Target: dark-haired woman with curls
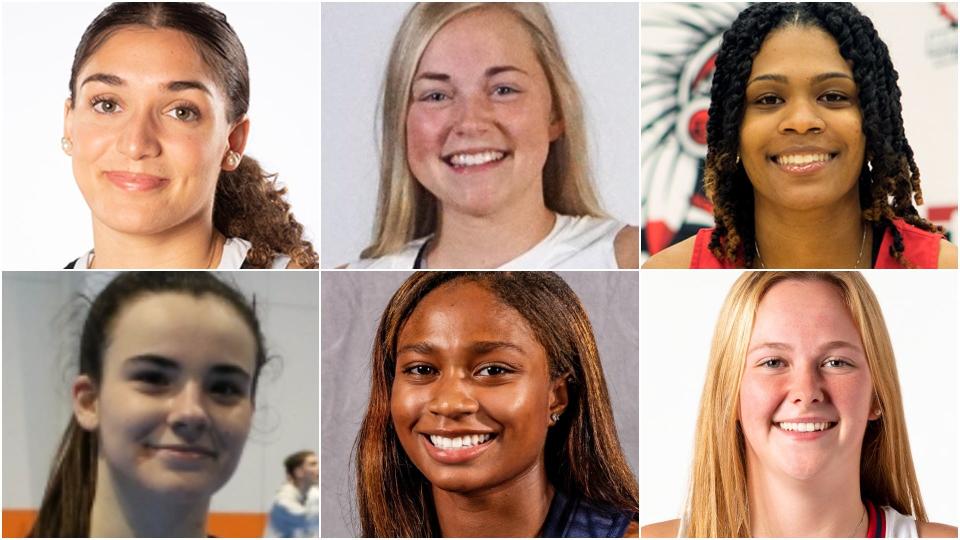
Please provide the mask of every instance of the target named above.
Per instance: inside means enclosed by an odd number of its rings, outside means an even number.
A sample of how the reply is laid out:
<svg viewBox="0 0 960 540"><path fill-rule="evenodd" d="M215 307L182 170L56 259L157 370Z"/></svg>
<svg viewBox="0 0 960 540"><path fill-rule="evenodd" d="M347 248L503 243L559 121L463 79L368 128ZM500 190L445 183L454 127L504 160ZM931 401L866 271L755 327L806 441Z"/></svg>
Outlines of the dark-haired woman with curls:
<svg viewBox="0 0 960 540"><path fill-rule="evenodd" d="M275 184L276 175L266 174L255 160L244 154L248 133L249 78L247 60L242 44L222 13L202 3L115 3L106 8L87 28L75 52L65 110L63 151L72 157L74 175L92 214L95 248L66 267L70 268L316 268L318 257L283 197L285 189Z"/></svg>
<svg viewBox="0 0 960 540"><path fill-rule="evenodd" d="M921 217L914 204L922 204L920 174L904 132L897 75L888 52L869 19L848 3L757 3L744 10L723 37L712 85L708 125L708 149L704 174L705 187L714 207L715 228L700 230L697 235L650 258L645 268L956 268L957 248L943 238L943 230Z"/></svg>

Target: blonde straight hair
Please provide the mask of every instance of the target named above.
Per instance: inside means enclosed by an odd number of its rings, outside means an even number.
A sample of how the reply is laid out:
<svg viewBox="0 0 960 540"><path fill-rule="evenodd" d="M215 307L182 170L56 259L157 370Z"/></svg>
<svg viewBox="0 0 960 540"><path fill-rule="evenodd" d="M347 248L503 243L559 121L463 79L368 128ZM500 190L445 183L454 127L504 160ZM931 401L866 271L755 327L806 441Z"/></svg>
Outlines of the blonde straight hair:
<svg viewBox="0 0 960 540"><path fill-rule="evenodd" d="M857 272L746 272L735 282L721 309L712 342L706 380L701 398L689 492L681 537L750 537L750 506L748 497L743 433L738 422L740 382L758 305L766 293L776 284L787 280L822 281L834 285L840 294L860 334L871 375L873 389L882 412L880 418L868 423L862 446L860 473L861 497L883 506L889 506L922 522L927 520L914 468L907 434L893 349L877 299L865 279Z"/></svg>
<svg viewBox="0 0 960 540"><path fill-rule="evenodd" d="M428 3L417 3L407 14L393 42L385 76L381 102L381 149L380 182L373 243L361 252L362 258L375 258L397 251L409 241L435 232L438 221L438 200L417 182L408 167L406 151L406 119L411 97L411 86L421 57L434 35L448 22L459 15L478 9L499 9L513 13L531 35L535 52L546 74L556 117L564 122L564 134L551 143L543 172L544 201L548 209L562 214L604 216L590 177L585 126L580 95L562 53L557 35L546 8L540 3Z"/></svg>

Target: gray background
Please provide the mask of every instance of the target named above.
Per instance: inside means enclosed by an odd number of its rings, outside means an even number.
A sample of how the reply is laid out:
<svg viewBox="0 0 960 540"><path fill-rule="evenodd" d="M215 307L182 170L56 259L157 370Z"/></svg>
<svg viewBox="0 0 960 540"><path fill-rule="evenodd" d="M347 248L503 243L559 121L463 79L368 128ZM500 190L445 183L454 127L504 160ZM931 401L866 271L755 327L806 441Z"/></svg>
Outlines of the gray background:
<svg viewBox="0 0 960 540"><path fill-rule="evenodd" d="M410 3L323 3L321 7L322 48L321 53L322 235L321 268L330 268L359 258L360 251L370 243L379 181L379 161L376 108L391 44ZM568 64L581 91L588 134L588 150L598 191L605 210L619 220L633 224L639 223L639 8L637 3L549 3L549 8Z"/></svg>
<svg viewBox="0 0 960 540"><path fill-rule="evenodd" d="M411 272L323 272L321 282L323 305L321 320L322 353L321 358L322 383L321 396L321 537L348 537L358 535L353 483L352 447L367 405L370 376L370 355L379 318L389 299ZM593 326L623 450L634 473L638 468L638 374L639 366L638 321L638 272L559 272L581 299Z"/></svg>
<svg viewBox="0 0 960 540"><path fill-rule="evenodd" d="M56 447L71 415L70 387L76 374L80 319L70 316L75 310L77 293L94 294L113 276L113 272L4 272L2 276L3 354L2 371L2 491L4 508L38 508ZM282 461L287 455L302 449L315 449L319 444L318 413L318 272L240 271L217 273L220 278L235 285L248 296L254 295L270 361L263 369L259 381L253 425L240 462L231 480L212 499L211 512L267 512L275 492L286 479Z"/></svg>

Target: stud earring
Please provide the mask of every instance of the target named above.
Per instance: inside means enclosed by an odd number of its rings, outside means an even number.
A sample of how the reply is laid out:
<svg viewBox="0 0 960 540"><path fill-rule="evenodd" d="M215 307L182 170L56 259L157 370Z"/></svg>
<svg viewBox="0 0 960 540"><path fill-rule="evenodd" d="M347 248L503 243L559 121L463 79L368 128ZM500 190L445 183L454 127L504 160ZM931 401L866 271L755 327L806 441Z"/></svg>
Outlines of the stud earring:
<svg viewBox="0 0 960 540"><path fill-rule="evenodd" d="M61 142L61 147L64 153L71 156L72 148L72 141L66 137L62 137Z"/></svg>
<svg viewBox="0 0 960 540"><path fill-rule="evenodd" d="M560 414L558 413L552 413L550 417L552 422L554 424L558 422L560 418Z"/></svg>
<svg viewBox="0 0 960 540"><path fill-rule="evenodd" d="M879 417L880 416L882 415L882 410L879 408L877 408L877 409L873 411L874 415Z"/></svg>
<svg viewBox="0 0 960 540"><path fill-rule="evenodd" d="M741 154L737 153L735 163L738 164L739 164L741 160L740 155Z"/></svg>
<svg viewBox="0 0 960 540"><path fill-rule="evenodd" d="M229 151L226 157L226 165L232 169L237 167L241 161L241 157L239 153L233 151Z"/></svg>

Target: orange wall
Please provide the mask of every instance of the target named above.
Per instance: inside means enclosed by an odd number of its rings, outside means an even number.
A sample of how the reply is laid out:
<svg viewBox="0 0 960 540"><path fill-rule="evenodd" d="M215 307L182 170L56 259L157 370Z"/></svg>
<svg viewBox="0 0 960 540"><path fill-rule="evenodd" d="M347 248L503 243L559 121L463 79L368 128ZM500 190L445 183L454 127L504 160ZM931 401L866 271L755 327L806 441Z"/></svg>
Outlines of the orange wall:
<svg viewBox="0 0 960 540"><path fill-rule="evenodd" d="M267 515L263 513L221 513L209 513L208 520L208 533L218 537L260 537L266 525ZM10 509L2 509L2 534L3 538L24 537L32 525L36 515L36 510Z"/></svg>

